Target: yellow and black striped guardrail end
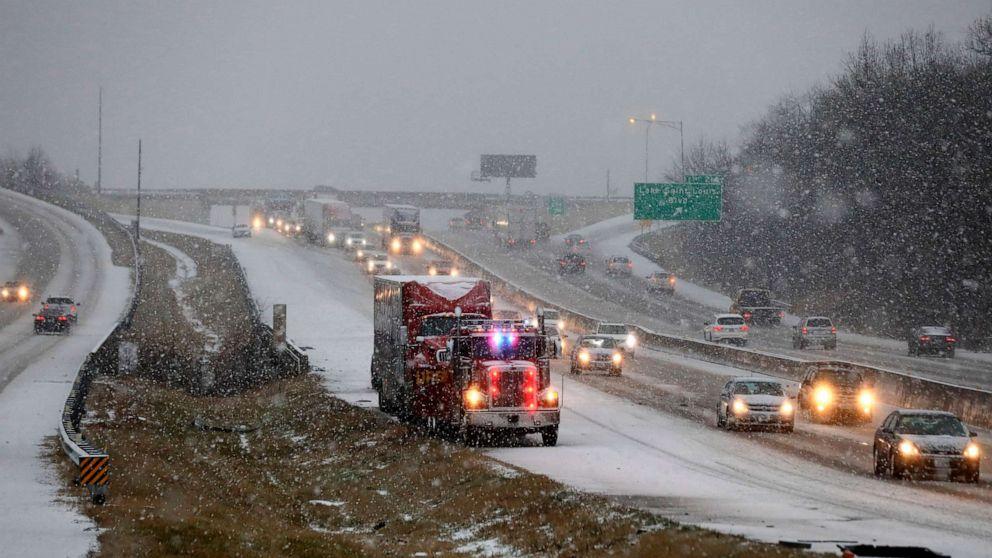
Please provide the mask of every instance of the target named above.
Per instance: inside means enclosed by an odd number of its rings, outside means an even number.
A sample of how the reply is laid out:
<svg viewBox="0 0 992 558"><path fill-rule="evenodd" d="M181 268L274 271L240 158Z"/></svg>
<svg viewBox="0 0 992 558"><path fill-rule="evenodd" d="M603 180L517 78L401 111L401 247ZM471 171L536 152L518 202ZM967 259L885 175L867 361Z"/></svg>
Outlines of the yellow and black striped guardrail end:
<svg viewBox="0 0 992 558"><path fill-rule="evenodd" d="M83 485L106 486L109 481L109 455L91 455L93 456L81 457L79 463L80 470L79 475L79 483Z"/></svg>

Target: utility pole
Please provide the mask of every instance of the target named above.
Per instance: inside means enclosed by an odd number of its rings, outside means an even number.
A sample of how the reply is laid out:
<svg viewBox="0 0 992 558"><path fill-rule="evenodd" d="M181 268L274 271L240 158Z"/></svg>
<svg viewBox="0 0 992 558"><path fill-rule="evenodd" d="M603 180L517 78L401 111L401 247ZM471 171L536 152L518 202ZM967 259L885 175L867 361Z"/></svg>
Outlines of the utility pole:
<svg viewBox="0 0 992 558"><path fill-rule="evenodd" d="M142 157L142 143L140 138L138 144L138 164L137 187L137 199L136 222L136 229L135 234L137 239L140 239L140 224L141 192Z"/></svg>
<svg viewBox="0 0 992 558"><path fill-rule="evenodd" d="M97 194L101 194L102 180L102 86L99 89L99 99L98 104L99 108L98 113L98 173L96 185Z"/></svg>

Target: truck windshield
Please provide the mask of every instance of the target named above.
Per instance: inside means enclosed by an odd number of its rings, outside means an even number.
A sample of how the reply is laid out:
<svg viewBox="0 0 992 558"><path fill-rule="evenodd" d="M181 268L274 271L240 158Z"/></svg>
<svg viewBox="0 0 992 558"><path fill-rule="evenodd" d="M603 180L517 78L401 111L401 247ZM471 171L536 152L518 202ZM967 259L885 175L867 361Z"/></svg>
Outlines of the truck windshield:
<svg viewBox="0 0 992 558"><path fill-rule="evenodd" d="M503 336L497 340L491 335L471 337L473 351L473 355L476 359L489 360L535 360L537 356L537 337L533 335L521 335L514 338L507 336Z"/></svg>
<svg viewBox="0 0 992 558"><path fill-rule="evenodd" d="M839 384L859 384L863 382L863 377L861 373L849 370L822 370L817 373L817 380L822 381Z"/></svg>
<svg viewBox="0 0 992 558"><path fill-rule="evenodd" d="M770 305L770 298L767 292L763 291L744 291L740 294L739 301L739 305L746 307L765 307Z"/></svg>
<svg viewBox="0 0 992 558"><path fill-rule="evenodd" d="M426 316L422 321L420 330L418 335L426 337L440 336L449 334L456 324L456 319L454 315L447 314L443 315L434 315ZM463 314L462 320L484 319L484 317L478 314Z"/></svg>

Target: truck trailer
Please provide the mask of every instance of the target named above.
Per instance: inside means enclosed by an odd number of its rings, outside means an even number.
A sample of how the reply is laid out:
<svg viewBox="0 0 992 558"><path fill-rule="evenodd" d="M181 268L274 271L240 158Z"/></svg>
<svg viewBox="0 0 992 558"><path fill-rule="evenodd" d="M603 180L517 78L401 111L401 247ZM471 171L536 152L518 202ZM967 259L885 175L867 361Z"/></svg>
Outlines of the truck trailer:
<svg viewBox="0 0 992 558"><path fill-rule="evenodd" d="M457 433L470 442L478 441L487 434L510 433L520 434L540 433L546 446L557 443L559 418L558 395L550 383L550 367L543 327L529 327L521 322L493 321L490 287L487 281L470 278L431 276L375 277L374 312L374 346L371 368L371 382L379 394L380 408L405 420Z"/></svg>

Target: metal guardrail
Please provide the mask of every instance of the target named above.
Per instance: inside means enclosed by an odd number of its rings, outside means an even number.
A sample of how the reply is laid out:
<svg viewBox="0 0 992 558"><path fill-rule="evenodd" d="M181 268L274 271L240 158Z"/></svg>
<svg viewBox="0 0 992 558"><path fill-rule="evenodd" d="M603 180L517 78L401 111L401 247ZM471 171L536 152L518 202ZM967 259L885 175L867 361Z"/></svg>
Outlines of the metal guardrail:
<svg viewBox="0 0 992 558"><path fill-rule="evenodd" d="M82 431L81 422L85 412L85 401L94 377L102 372L103 367L116 361L116 352L120 334L130 328L136 310L142 282L142 268L139 249L134 237L128 228L105 215L108 221L114 223L128 236L132 248L134 272L132 290L127 306L120 319L86 357L79 369L63 407L62 416L58 429L60 444L65 454L79 468L75 484L86 487L94 504L103 505L108 494L110 475L110 455L89 442Z"/></svg>
<svg viewBox="0 0 992 558"><path fill-rule="evenodd" d="M644 344L692 354L694 358L737 367L793 380L800 380L809 366L839 364L856 369L873 378L878 392L889 405L906 408L931 408L952 412L969 424L992 429L992 392L919 377L906 373L840 360L805 360L751 349L739 348L673 335L659 333L631 324ZM512 302L525 306L537 305L559 309L567 321L577 324L587 329L594 329L600 321L611 321L607 318L598 318L543 299L517 286L463 253L428 235L430 247L458 264L464 270L474 269L481 278L487 279L500 294Z"/></svg>

